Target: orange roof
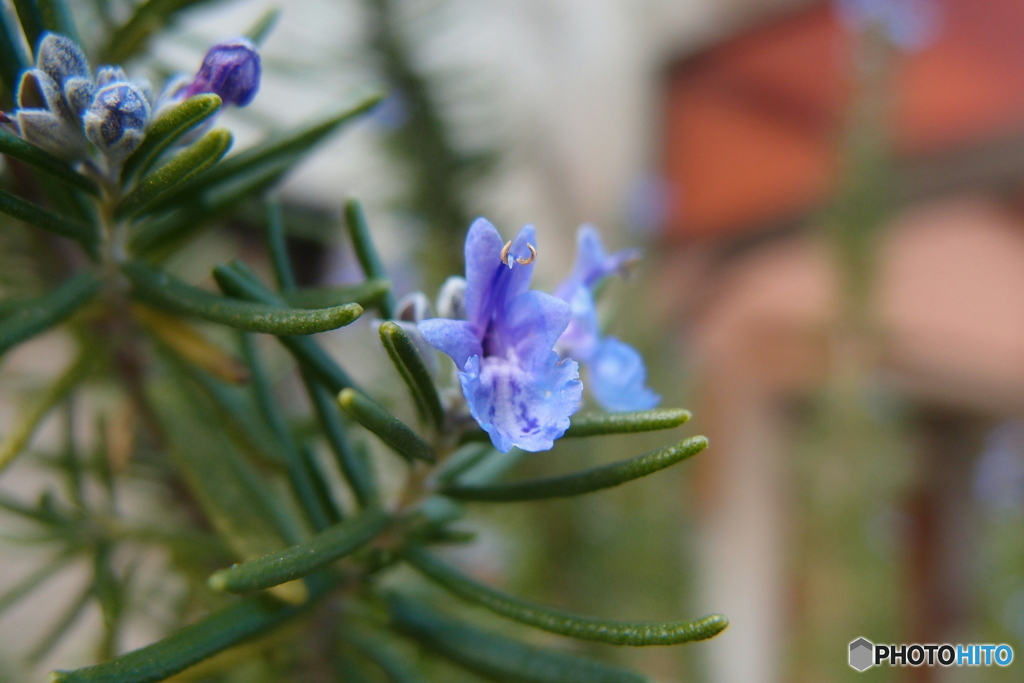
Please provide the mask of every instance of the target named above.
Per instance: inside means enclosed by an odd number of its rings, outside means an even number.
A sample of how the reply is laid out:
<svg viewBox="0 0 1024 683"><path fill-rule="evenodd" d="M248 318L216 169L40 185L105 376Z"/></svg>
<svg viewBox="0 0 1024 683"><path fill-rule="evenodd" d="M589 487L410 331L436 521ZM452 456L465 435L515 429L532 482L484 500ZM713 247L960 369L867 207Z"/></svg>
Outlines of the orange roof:
<svg viewBox="0 0 1024 683"><path fill-rule="evenodd" d="M665 116L664 170L671 190L667 230L671 236L686 238L736 234L803 212L826 197L834 181L839 140L850 91L849 77L853 40L834 15L829 3L823 3L726 41L679 65L670 76ZM1024 130L1024 3L1019 0L946 0L942 3L942 27L938 39L924 50L899 58L894 76L894 136L897 153L906 157L961 148Z"/></svg>

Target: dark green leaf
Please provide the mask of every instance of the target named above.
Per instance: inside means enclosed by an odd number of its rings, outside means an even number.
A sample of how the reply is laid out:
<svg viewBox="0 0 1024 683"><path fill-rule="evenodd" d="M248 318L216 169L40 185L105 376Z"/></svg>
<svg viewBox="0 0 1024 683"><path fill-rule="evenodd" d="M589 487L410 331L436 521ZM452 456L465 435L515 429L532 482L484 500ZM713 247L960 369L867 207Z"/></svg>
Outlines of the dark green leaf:
<svg viewBox="0 0 1024 683"><path fill-rule="evenodd" d="M97 254L97 232L94 226L76 222L45 210L30 203L6 191L0 190L0 212L63 237L76 240L92 255Z"/></svg>
<svg viewBox="0 0 1024 683"><path fill-rule="evenodd" d="M21 72L30 67L33 60L30 55L26 53L22 43L21 36L22 30L14 16L7 11L6 7L0 6L0 77L9 92L14 92L17 88L18 82Z"/></svg>
<svg viewBox="0 0 1024 683"><path fill-rule="evenodd" d="M46 30L66 36L79 43L81 42L75 25L73 16L67 3L63 0L38 0L43 26Z"/></svg>
<svg viewBox="0 0 1024 683"><path fill-rule="evenodd" d="M0 441L0 471L7 467L28 444L36 430L45 417L74 389L86 374L92 362L92 356L83 356L74 363L36 400L30 403L13 427Z"/></svg>
<svg viewBox="0 0 1024 683"><path fill-rule="evenodd" d="M349 200L345 206L345 214L346 222L356 255L367 279L387 279L387 273L373 243L362 207L356 200ZM379 309L383 318L390 319L394 317L394 311L395 303L393 295L389 292L382 298Z"/></svg>
<svg viewBox="0 0 1024 683"><path fill-rule="evenodd" d="M368 280L361 283L350 285L302 289L284 293L283 296L288 305L299 308L321 308L349 303L357 303L366 308L379 306L384 296L391 291L391 283L386 280Z"/></svg>
<svg viewBox="0 0 1024 683"><path fill-rule="evenodd" d="M369 509L359 515L319 533L308 540L283 550L218 571L211 575L208 582L211 588L218 591L238 593L264 589L306 576L351 553L366 544L391 524L391 517L380 509Z"/></svg>
<svg viewBox="0 0 1024 683"><path fill-rule="evenodd" d="M669 447L635 457L631 459L562 476L490 485L461 485L457 483L449 483L441 486L439 492L450 497L463 500L498 502L512 502L579 495L613 487L653 473L686 459L705 449L708 443L704 436L696 436Z"/></svg>
<svg viewBox="0 0 1024 683"><path fill-rule="evenodd" d="M218 162L228 150L232 142L232 135L227 129L217 128L204 135L200 140L179 152L163 166L148 175L120 202L115 211L115 218L125 219L145 211L180 185L198 176Z"/></svg>
<svg viewBox="0 0 1024 683"><path fill-rule="evenodd" d="M354 495L359 506L364 508L376 504L379 498L373 471L351 446L337 406L330 391L317 381L307 369L302 374L308 392L317 414L325 435L340 468Z"/></svg>
<svg viewBox="0 0 1024 683"><path fill-rule="evenodd" d="M217 94L210 93L191 96L162 115L151 124L142 143L124 163L121 175L122 181L130 180L137 174L145 174L163 152L180 140L182 136L219 111L223 102Z"/></svg>
<svg viewBox="0 0 1024 683"><path fill-rule="evenodd" d="M54 156L42 149L18 137L9 131L0 129L0 152L25 163L40 171L93 195L99 196L99 188L93 180L75 171L64 161Z"/></svg>
<svg viewBox="0 0 1024 683"><path fill-rule="evenodd" d="M338 397L338 404L354 419L379 437L398 454L410 460L421 460L434 463L436 456L433 448L404 423L367 396L353 389L343 389Z"/></svg>
<svg viewBox="0 0 1024 683"><path fill-rule="evenodd" d="M432 653L436 653L473 672L492 680L508 683L646 683L649 679L640 674L575 655L539 648L490 631L482 630L438 613L421 602L392 593L387 599L390 616L396 628L420 643Z"/></svg>
<svg viewBox="0 0 1024 683"><path fill-rule="evenodd" d="M343 629L342 634L344 641L352 646L382 671L390 683L422 683L422 679L412 662L407 661L398 650L378 634L348 623Z"/></svg>
<svg viewBox="0 0 1024 683"><path fill-rule="evenodd" d="M165 257L200 232L202 228L225 214L242 201L259 194L277 182L285 171L280 168L270 168L243 178L241 182L220 188L207 194L197 195L183 200L184 206L175 203L173 212L146 223L129 238L129 246L133 252L160 259Z"/></svg>
<svg viewBox="0 0 1024 683"><path fill-rule="evenodd" d="M185 199L208 194L230 184L246 183L251 177L261 177L270 170L278 177L295 165L324 139L342 125L352 120L377 104L385 94L378 87L363 87L357 89L332 113L307 125L270 138L264 142L228 158L205 174L200 181L190 183L168 196L167 200L153 207L161 209L166 208Z"/></svg>
<svg viewBox="0 0 1024 683"><path fill-rule="evenodd" d="M263 14L260 18L244 35L252 41L255 45L260 45L275 26L281 14L281 10L275 7L270 9Z"/></svg>
<svg viewBox="0 0 1024 683"><path fill-rule="evenodd" d="M250 559L279 549L283 542L290 545L299 541L300 536L293 519L284 512L275 492L237 452L220 424L214 421L213 411L206 400L182 380L178 383L149 386L148 396L164 428L172 459L191 492L214 527L241 560Z"/></svg>
<svg viewBox="0 0 1024 683"><path fill-rule="evenodd" d="M0 321L0 356L19 343L54 326L73 313L90 300L100 289L101 281L90 272L83 272L67 280L51 292L43 296L26 302L19 310Z"/></svg>
<svg viewBox="0 0 1024 683"><path fill-rule="evenodd" d="M420 412L423 419L428 420L439 430L444 427L445 415L432 377L417 347L400 325L392 321L384 321L379 328L379 336L384 347L399 373L407 385Z"/></svg>
<svg viewBox="0 0 1024 683"><path fill-rule="evenodd" d="M294 273L290 261L287 247L282 207L279 199L271 198L266 201L266 223L268 250L270 254L279 288L285 294L295 289L296 285Z"/></svg>
<svg viewBox="0 0 1024 683"><path fill-rule="evenodd" d="M19 21L23 30L30 49L34 53L38 46L40 37L46 29L43 24L43 19L41 10L37 0L14 0L13 3L18 15Z"/></svg>
<svg viewBox="0 0 1024 683"><path fill-rule="evenodd" d="M132 56L142 51L153 33L168 27L174 22L180 12L209 0L146 0L135 7L134 14L119 28L113 32L109 39L102 58L103 62L115 64L122 63Z"/></svg>
<svg viewBox="0 0 1024 683"><path fill-rule="evenodd" d="M226 298L186 284L166 273L137 261L122 265L122 270L134 286L133 293L141 301L172 312L226 325L240 330L280 335L306 335L330 330L350 324L362 314L362 308L355 304L313 311L306 309L289 309Z"/></svg>
<svg viewBox="0 0 1024 683"><path fill-rule="evenodd" d="M574 638L631 646L670 645L710 638L724 630L729 623L723 615L712 615L692 621L658 622L608 620L576 615L508 595L476 581L458 572L423 549L415 546L408 546L404 554L405 558L424 575L464 600L484 607L502 616L542 630Z"/></svg>
<svg viewBox="0 0 1024 683"><path fill-rule="evenodd" d="M240 601L176 632L158 642L97 665L70 671L56 671L51 674L50 683L154 683L165 679L222 651L270 631L303 611L302 607L287 606L265 596L259 595Z"/></svg>

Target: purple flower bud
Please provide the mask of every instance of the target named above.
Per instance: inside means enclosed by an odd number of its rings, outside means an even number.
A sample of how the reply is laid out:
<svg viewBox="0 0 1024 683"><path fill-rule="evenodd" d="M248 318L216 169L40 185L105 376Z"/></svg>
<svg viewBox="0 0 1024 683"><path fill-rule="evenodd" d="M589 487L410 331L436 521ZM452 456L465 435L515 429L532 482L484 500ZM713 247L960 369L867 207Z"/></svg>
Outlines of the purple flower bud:
<svg viewBox="0 0 1024 683"><path fill-rule="evenodd" d="M197 94L208 93L217 93L226 105L245 106L251 102L258 90L261 71L260 58L255 46L251 41L245 38L237 39L220 43L214 46L208 51L198 72L184 94L186 98Z"/></svg>

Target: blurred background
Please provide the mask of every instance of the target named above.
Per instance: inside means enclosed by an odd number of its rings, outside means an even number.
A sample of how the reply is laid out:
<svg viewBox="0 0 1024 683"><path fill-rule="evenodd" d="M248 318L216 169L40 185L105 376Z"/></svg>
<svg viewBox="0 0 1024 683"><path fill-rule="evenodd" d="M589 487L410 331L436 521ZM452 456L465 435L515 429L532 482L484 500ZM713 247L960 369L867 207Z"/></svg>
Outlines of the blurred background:
<svg viewBox="0 0 1024 683"><path fill-rule="evenodd" d="M356 266L337 228L344 196L363 200L400 295L420 288L431 296L446 276L462 272L462 242L471 218L484 214L510 237L525 223L537 225L540 244L535 286L550 291L569 270L579 223L597 224L610 248L642 246L646 256L632 279L606 287L601 304L608 331L644 351L652 389L696 415L687 429L711 438L708 452L662 476L579 500L475 511L498 540L465 556L479 575L535 598L607 617L669 619L722 611L732 624L711 643L654 650L595 650L665 682L764 683L856 680L927 681L1020 680L1019 669L877 669L862 675L847 667L847 643L861 636L877 643L1009 643L1024 657L1024 154L1024 3L1015 0L283 0L280 21L263 48L265 83L252 108L231 112L239 148L278 127L303 121L367 80L385 81L393 93L376 111L289 178L281 191L300 275L308 283L345 283ZM210 42L241 32L268 8L263 2L238 1L207 9L198 2L140 71L192 70ZM241 247L256 261L263 241L242 214L236 226L202 236L174 266L197 282ZM574 442L522 460L519 474L555 473L628 455L612 440L604 453ZM12 656L55 618L44 607L23 605L0 616L1 650ZM0 368L1 383L27 383L46 363L21 354ZM116 20L119 4L76 2L80 23ZM20 547L2 547L5 586L33 560ZM372 338L366 327L331 333L331 343L351 349ZM19 463L4 485L42 488L39 473ZM72 665L77 647L72 639L39 665ZM143 619L127 645L142 645L153 638ZM379 353L353 374L372 382ZM77 629L85 639L98 613L83 616ZM10 423L13 406L0 402L0 430Z"/></svg>

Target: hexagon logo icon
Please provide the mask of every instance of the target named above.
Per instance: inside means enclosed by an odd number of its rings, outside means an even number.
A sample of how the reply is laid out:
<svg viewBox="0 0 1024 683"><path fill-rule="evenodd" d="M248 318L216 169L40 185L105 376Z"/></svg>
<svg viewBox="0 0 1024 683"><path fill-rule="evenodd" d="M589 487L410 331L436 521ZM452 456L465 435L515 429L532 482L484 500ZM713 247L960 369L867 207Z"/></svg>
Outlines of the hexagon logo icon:
<svg viewBox="0 0 1024 683"><path fill-rule="evenodd" d="M873 665L873 643L861 637L849 644L849 665L858 671L862 672Z"/></svg>

